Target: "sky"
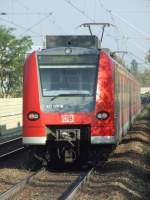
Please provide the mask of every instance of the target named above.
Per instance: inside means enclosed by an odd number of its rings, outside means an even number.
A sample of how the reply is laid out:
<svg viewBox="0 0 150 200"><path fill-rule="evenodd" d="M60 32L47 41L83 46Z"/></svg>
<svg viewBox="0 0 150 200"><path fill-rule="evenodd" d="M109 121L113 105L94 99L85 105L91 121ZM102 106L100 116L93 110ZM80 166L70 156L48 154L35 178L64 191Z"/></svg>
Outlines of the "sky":
<svg viewBox="0 0 150 200"><path fill-rule="evenodd" d="M44 41L44 35L88 35L89 33L87 28L80 27L81 23L94 22L108 22L115 25L106 29L105 32L102 45L103 48L109 48L113 51L128 51L129 53L124 55L124 58L129 66L132 59L136 59L141 69L144 67L149 67L150 65L143 64L145 61L145 57L150 47L150 0L128 0L124 1L118 0L44 0L40 1L34 0L0 0L0 25L4 25L7 27L12 27L16 29L14 33L18 38L26 35L30 35L34 43L33 48L34 49L42 48ZM100 27L96 27L92 29L92 33L100 37L101 33Z"/></svg>

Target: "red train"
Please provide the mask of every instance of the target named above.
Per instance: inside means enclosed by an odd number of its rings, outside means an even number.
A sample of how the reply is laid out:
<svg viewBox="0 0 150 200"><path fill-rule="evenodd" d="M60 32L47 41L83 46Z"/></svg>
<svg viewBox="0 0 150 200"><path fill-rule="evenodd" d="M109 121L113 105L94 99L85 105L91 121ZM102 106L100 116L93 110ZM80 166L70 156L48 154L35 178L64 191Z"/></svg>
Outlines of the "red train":
<svg viewBox="0 0 150 200"><path fill-rule="evenodd" d="M23 106L23 143L27 145L31 145L35 147L37 152L51 160L59 159L66 161L70 160L74 161L77 160L86 154L87 147L92 144L116 144L121 141L123 134L124 136L136 116L140 111L141 107L140 100L140 86L138 82L129 71L114 60L107 51L99 48L99 39L95 36L47 36L46 45L46 49L31 53L26 60L24 68Z"/></svg>

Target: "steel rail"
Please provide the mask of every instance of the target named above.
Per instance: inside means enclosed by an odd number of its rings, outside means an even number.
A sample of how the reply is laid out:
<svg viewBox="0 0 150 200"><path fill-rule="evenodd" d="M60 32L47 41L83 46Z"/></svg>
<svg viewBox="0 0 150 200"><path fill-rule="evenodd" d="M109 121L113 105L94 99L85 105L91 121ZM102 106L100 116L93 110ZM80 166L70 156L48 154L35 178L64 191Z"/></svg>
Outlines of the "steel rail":
<svg viewBox="0 0 150 200"><path fill-rule="evenodd" d="M2 158L6 156L10 155L16 152L23 150L25 147L21 147L19 148L4 154L0 155L0 158Z"/></svg>
<svg viewBox="0 0 150 200"><path fill-rule="evenodd" d="M91 169L86 173L83 174L78 177L77 178L68 188L62 195L62 196L59 197L59 200L70 200L74 199L74 198L79 190L81 190L82 187L87 181L93 172L94 170L94 168Z"/></svg>
<svg viewBox="0 0 150 200"><path fill-rule="evenodd" d="M22 138L23 137L19 136L8 140L6 140L2 142L0 140L0 145L3 145L14 141L22 139Z"/></svg>
<svg viewBox="0 0 150 200"><path fill-rule="evenodd" d="M25 147L21 145L23 144L21 142L22 138L21 136L17 136L19 137L11 138L10 138L6 140L1 140L0 143L0 159L12 154L19 151L23 150Z"/></svg>
<svg viewBox="0 0 150 200"><path fill-rule="evenodd" d="M35 175L43 173L45 170L43 167L42 169L41 169L37 172L35 172L31 175L25 178L13 186L5 192L4 191L1 195L0 193L0 200L5 200L12 199L13 196L17 194L17 193L23 189L24 189L24 188L28 183L28 182L32 180Z"/></svg>

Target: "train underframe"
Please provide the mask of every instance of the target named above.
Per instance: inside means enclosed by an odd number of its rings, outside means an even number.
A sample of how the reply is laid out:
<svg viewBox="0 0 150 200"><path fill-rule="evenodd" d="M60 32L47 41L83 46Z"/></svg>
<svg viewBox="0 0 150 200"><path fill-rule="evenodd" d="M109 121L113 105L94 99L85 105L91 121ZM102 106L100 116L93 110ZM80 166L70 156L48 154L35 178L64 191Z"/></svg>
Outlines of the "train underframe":
<svg viewBox="0 0 150 200"><path fill-rule="evenodd" d="M35 158L41 161L46 164L49 163L63 162L64 163L85 162L88 158L88 151L90 144L90 127L88 126L48 126L46 127L47 131L47 140L46 145L42 146L42 145L38 146L34 146L34 154Z"/></svg>

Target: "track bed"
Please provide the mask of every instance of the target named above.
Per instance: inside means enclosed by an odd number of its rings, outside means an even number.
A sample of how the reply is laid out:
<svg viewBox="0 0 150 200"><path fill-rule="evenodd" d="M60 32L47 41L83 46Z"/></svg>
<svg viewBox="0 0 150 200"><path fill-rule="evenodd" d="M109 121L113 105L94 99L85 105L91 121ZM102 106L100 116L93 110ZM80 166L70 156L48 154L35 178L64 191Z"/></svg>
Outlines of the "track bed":
<svg viewBox="0 0 150 200"><path fill-rule="evenodd" d="M105 200L149 200L150 198L150 114L149 110L150 106L143 109L141 114L135 122L132 128L124 138L122 142L111 154L107 161L103 167L97 166L94 176L91 176L89 182L85 186L80 195L76 198L80 200L87 199L94 200L98 199Z"/></svg>
<svg viewBox="0 0 150 200"><path fill-rule="evenodd" d="M35 199L42 200L57 199L63 193L70 183L76 179L78 174L56 173L47 172L47 171L36 177L31 181L29 183L24 189L22 193L21 193L12 200L20 200L24 199L25 200L32 199L37 198Z"/></svg>

